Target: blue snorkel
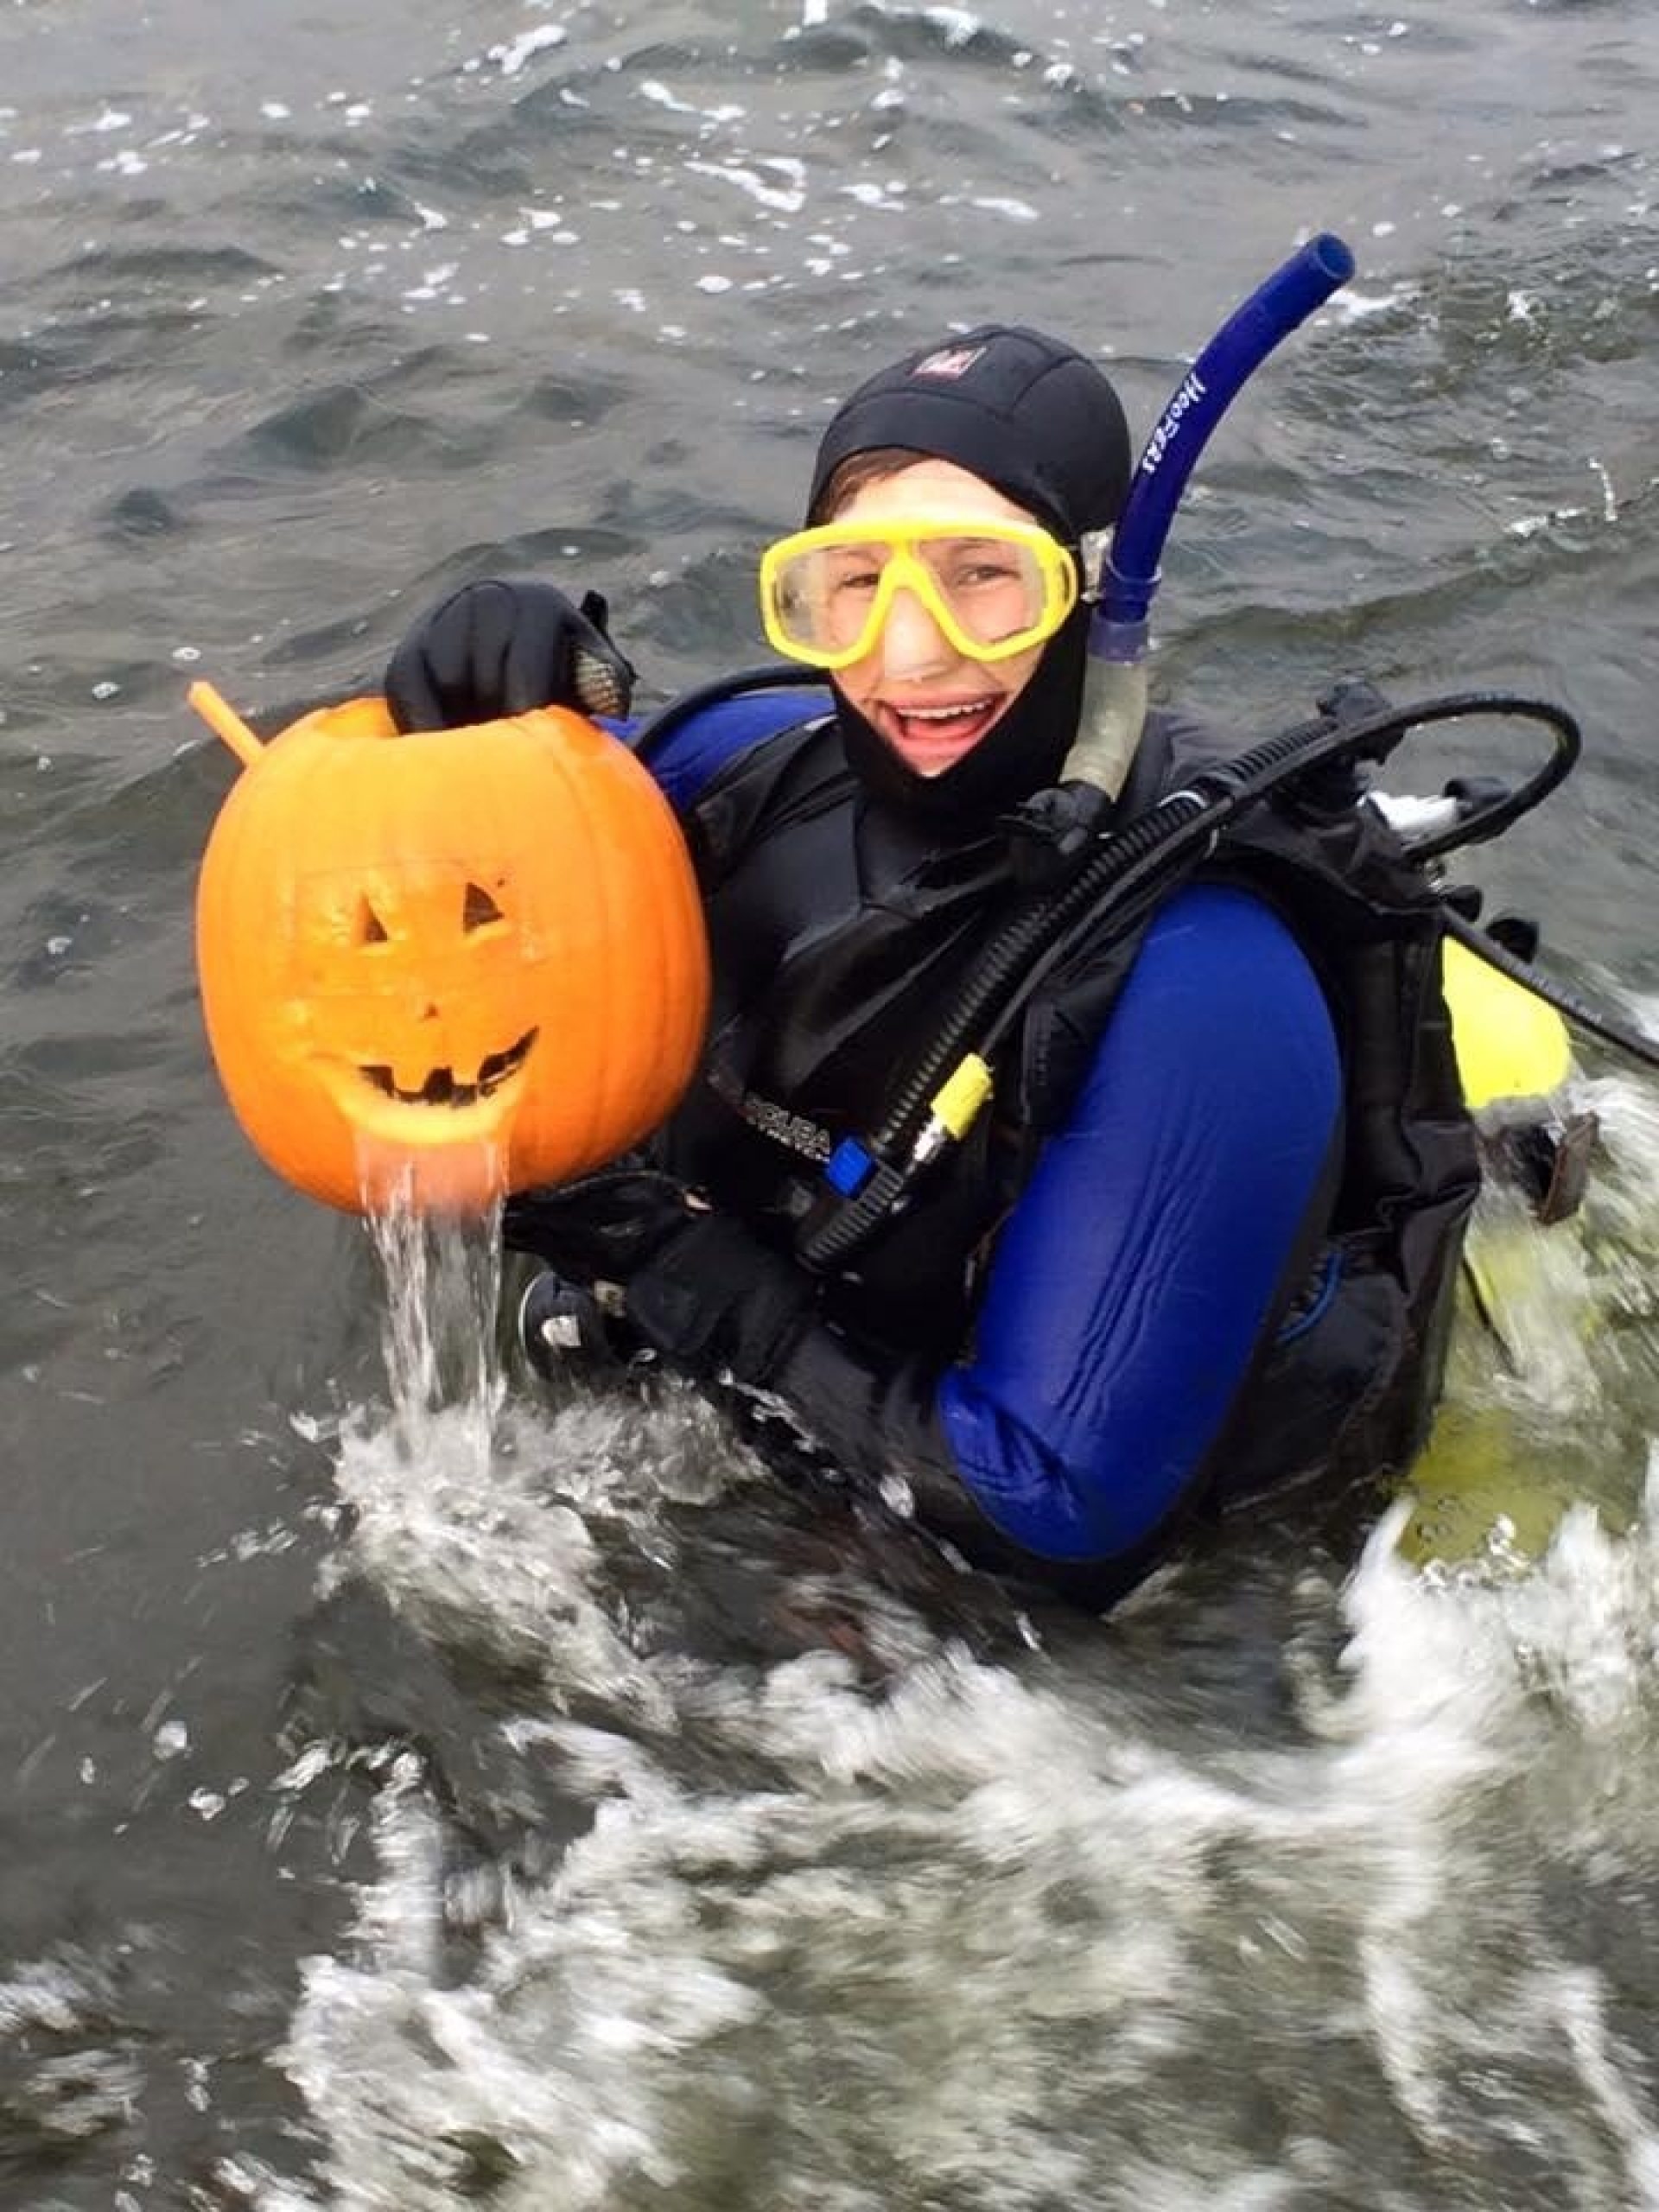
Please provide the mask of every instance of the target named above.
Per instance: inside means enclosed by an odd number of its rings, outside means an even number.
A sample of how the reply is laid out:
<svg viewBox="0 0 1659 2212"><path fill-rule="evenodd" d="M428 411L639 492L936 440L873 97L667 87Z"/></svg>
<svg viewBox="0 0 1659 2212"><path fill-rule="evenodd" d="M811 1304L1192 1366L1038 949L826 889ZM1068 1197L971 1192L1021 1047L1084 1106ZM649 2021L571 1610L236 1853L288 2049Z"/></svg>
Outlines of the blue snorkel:
<svg viewBox="0 0 1659 2212"><path fill-rule="evenodd" d="M1114 799L1120 791L1141 736L1146 711L1148 608L1160 579L1159 563L1173 514L1200 453L1240 388L1271 352L1354 273L1354 257L1340 238L1325 232L1311 240L1263 282L1216 333L1166 404L1141 454L1102 568L1088 642L1088 662L1077 738L1062 771L1063 780L1086 783Z"/></svg>

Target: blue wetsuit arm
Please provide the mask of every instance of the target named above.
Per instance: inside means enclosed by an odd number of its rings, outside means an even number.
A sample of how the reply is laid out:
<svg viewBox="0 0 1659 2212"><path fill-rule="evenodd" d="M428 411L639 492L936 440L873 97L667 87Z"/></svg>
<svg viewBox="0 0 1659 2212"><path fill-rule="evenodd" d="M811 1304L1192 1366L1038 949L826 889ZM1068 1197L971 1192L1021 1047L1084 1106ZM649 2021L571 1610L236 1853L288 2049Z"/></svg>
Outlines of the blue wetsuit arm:
<svg viewBox="0 0 1659 2212"><path fill-rule="evenodd" d="M974 1359L944 1376L938 1395L944 1434L963 1484L994 1525L1023 1548L1056 1560L1110 1557L1141 1545L1184 1499L1221 1432L1268 1325L1294 1287L1287 1269L1310 1258L1310 1210L1324 1202L1341 1114L1341 1067L1329 1009L1309 964L1282 921L1248 893L1201 886L1173 900L1148 933L1067 1126L1051 1141L997 1244L981 1306Z"/></svg>
<svg viewBox="0 0 1659 2212"><path fill-rule="evenodd" d="M713 700L672 721L661 739L649 742L641 758L677 810L683 812L694 803L708 782L727 762L785 730L828 711L833 702L825 687L808 685L767 689ZM637 720L627 723L608 721L604 725L631 745L650 726Z"/></svg>
<svg viewBox="0 0 1659 2212"><path fill-rule="evenodd" d="M1179 894L1152 924L1066 1125L1050 1140L995 1249L976 1318L973 1356L932 1379L908 1366L884 1370L821 1327L806 1332L776 1383L826 1446L854 1472L912 1471L923 1514L950 1489L1031 1564L1086 1567L1144 1556L1192 1497L1253 1365L1321 1230L1341 1121L1341 1063L1327 1006L1307 959L1277 915L1243 890L1204 885ZM960 1516L945 1514L945 1532L963 1535Z"/></svg>

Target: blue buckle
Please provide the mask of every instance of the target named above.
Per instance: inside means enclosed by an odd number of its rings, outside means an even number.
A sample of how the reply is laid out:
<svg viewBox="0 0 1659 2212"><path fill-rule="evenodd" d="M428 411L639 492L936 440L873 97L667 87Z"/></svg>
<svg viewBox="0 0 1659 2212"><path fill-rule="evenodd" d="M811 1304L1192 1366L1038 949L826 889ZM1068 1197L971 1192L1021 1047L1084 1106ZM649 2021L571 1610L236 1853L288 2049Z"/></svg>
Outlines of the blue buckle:
<svg viewBox="0 0 1659 2212"><path fill-rule="evenodd" d="M824 1170L825 1179L840 1195L849 1198L856 1195L874 1171L875 1160L861 1141L853 1136L841 1140L827 1162Z"/></svg>

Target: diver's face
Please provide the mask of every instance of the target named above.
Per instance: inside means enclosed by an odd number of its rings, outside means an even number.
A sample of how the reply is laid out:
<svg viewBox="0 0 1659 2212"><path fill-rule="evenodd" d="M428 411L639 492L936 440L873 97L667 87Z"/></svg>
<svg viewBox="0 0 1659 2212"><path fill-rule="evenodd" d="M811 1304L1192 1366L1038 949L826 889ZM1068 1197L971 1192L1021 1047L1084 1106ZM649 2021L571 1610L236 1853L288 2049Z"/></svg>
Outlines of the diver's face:
<svg viewBox="0 0 1659 2212"><path fill-rule="evenodd" d="M1027 687L1046 649L1042 643L997 662L980 662L957 652L919 597L902 587L896 591L876 643L864 657L837 672L835 682L847 701L913 773L931 778L952 767L978 745ZM1037 517L963 467L940 459L923 459L888 477L865 485L830 518L838 522L961 521L966 532L988 521L1035 523Z"/></svg>

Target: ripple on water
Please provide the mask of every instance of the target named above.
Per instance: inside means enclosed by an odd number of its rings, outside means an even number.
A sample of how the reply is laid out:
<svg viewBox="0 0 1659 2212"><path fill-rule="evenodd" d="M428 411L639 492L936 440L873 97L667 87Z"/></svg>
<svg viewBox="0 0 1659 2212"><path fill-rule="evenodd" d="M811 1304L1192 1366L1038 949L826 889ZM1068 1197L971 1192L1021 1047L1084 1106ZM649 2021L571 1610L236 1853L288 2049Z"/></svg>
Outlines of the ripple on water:
<svg viewBox="0 0 1659 2212"><path fill-rule="evenodd" d="M842 1573L840 1619L868 1627L867 1642L767 1654L674 1634L677 1573L749 1481L716 1423L676 1392L643 1408L577 1389L545 1414L437 1407L423 1381L394 1422L354 1421L339 1468L354 1529L341 1568L380 1588L423 1638L496 1675L493 1814L514 1764L587 1812L550 1863L509 1846L493 1880L480 1879L479 1817L439 1749L383 1758L372 1808L379 1874L361 1891L355 1942L309 1967L285 2061L322 2133L330 2203L436 2209L484 2184L507 2208L805 2201L873 2209L946 2190L963 2208L1143 2202L1435 2202L1503 2176L1506 2202L1612 2202L1650 2186L1658 2154L1628 2036L1646 1984L1592 1944L1605 1910L1651 1891L1649 1788L1632 1775L1656 1722L1655 1491L1623 1539L1578 1507L1532 1573L1502 1557L1417 1573L1398 1554L1404 1504L1378 1528L1351 1584L1309 1573L1295 1595L1301 1626L1233 1658L1278 1672L1285 1718L1249 1743L1207 1724L1224 1671L1194 1705L1171 1693L1166 1643L1135 1628L988 1656L919 1596ZM809 1573L772 1529L772 1605L821 1629ZM1554 1884L1577 1878L1579 1911L1551 1910ZM287 2186L244 2174L270 2212ZM652 1562L655 1599L621 1560Z"/></svg>
<svg viewBox="0 0 1659 2212"><path fill-rule="evenodd" d="M1598 1739L1603 1782L1651 1726L1652 1540L1622 1548L1577 1522L1530 1584L1427 1581L1404 1570L1382 1532L1346 1600L1349 1640L1338 1675L1304 1684L1306 1740L1268 1752L1191 1758L1075 1700L1039 1659L1018 1672L936 1647L872 1696L842 1656L812 1653L752 1675L658 1674L679 1733L716 1741L726 1786L686 1789L635 1731L544 1717L536 1742L595 1798L594 1820L547 1878L517 1884L507 1916L458 1984L431 1971L445 1916L443 1815L410 1760L378 1802L382 1878L364 1897L356 1953L313 1967L287 2059L326 2133L331 2202L447 2205L485 2160L507 2204L559 2209L649 2201L900 2203L946 2185L963 2206L1179 2201L1198 2186L1246 2202L1428 2202L1501 2172L1509 2202L1545 2202L1568 2175L1592 2202L1649 2184L1656 2148L1624 2031L1630 1992L1567 1948L1544 1904L1543 1874L1565 1853L1607 1889L1606 1857L1637 1845L1558 1758Z"/></svg>

